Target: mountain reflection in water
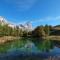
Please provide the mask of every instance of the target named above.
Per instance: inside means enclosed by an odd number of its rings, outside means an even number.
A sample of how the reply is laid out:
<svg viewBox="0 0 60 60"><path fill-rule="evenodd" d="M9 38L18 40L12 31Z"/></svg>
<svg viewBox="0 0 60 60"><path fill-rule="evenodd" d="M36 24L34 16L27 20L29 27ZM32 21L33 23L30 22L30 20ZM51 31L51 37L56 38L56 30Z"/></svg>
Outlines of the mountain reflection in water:
<svg viewBox="0 0 60 60"><path fill-rule="evenodd" d="M39 50L36 45L32 42L31 41L27 41L27 42L23 47L19 48L15 48L15 47L11 49L9 49L6 53L2 54L1 52L0 56L0 60L42 60L47 59L48 60L48 59L51 55L52 57L55 56L57 57L60 56L60 48L59 48L55 46L54 47L52 50L51 48L49 52ZM59 59L60 59L60 58L59 57ZM57 60L58 60L58 59L57 58Z"/></svg>

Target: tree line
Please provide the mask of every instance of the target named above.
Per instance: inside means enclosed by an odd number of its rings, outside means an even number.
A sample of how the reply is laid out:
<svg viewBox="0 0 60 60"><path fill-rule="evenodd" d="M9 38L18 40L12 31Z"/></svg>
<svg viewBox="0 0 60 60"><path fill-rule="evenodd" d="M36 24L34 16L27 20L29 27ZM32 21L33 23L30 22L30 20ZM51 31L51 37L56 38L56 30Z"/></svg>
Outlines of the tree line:
<svg viewBox="0 0 60 60"><path fill-rule="evenodd" d="M50 30L52 29L52 26L47 25L43 26L44 25L38 26L34 29L32 30L34 31L29 31L29 33L26 29L26 32L24 29L24 31L17 26L14 28L8 26L7 24L2 26L0 23L0 36L14 36L27 37L41 37L46 36L50 34Z"/></svg>
<svg viewBox="0 0 60 60"><path fill-rule="evenodd" d="M52 26L48 25L43 26L42 24L41 26L37 26L32 32L32 36L35 37L40 37L49 36L51 32L52 28Z"/></svg>

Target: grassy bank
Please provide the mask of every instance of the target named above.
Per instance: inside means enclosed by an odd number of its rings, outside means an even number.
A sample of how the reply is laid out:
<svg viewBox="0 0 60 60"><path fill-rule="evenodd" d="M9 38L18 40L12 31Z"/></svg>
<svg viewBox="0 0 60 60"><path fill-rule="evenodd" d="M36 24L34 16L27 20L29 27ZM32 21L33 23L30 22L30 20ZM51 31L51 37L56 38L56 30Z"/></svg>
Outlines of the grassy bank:
<svg viewBox="0 0 60 60"><path fill-rule="evenodd" d="M60 41L60 36L53 36L55 35L51 36L43 37L45 39L53 40Z"/></svg>

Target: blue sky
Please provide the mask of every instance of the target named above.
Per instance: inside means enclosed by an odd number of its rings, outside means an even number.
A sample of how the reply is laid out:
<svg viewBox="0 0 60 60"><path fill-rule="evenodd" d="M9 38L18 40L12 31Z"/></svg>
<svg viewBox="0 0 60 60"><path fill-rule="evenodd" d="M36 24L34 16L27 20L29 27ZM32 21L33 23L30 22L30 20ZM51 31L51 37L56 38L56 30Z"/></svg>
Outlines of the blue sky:
<svg viewBox="0 0 60 60"><path fill-rule="evenodd" d="M44 24L55 25L60 24L60 0L0 0L0 16L2 16L6 18L7 20L16 24L23 23L30 21L32 23L33 27L35 27L39 25L46 25Z"/></svg>

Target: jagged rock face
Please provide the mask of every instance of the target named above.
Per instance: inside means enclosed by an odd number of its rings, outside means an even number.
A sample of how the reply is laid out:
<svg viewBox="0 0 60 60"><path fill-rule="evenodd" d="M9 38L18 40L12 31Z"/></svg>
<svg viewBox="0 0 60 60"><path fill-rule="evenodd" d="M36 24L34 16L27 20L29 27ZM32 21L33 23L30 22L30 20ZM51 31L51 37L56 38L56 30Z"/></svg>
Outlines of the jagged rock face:
<svg viewBox="0 0 60 60"><path fill-rule="evenodd" d="M0 18L0 24L3 25L8 24L7 20L3 17L1 15Z"/></svg>
<svg viewBox="0 0 60 60"><path fill-rule="evenodd" d="M17 27L16 26L12 24L8 24L9 27L13 28Z"/></svg>
<svg viewBox="0 0 60 60"><path fill-rule="evenodd" d="M9 21L4 18L5 17L0 16L0 24L2 25L6 25L6 24L10 27L14 28L15 26L16 25L9 23L11 22L7 22Z"/></svg>
<svg viewBox="0 0 60 60"><path fill-rule="evenodd" d="M28 22L24 24L19 24L18 27L23 30L30 31L32 30L32 24L29 22ZM6 25L6 23L9 27L16 28L17 25L15 25L7 21L4 17L0 16L0 24L2 25Z"/></svg>
<svg viewBox="0 0 60 60"><path fill-rule="evenodd" d="M29 22L27 22L26 25L26 29L29 31L33 30L32 29L32 24Z"/></svg>
<svg viewBox="0 0 60 60"><path fill-rule="evenodd" d="M20 23L19 28L23 29L21 30L32 31L32 24L29 22L27 22L27 23L23 25L21 24Z"/></svg>

